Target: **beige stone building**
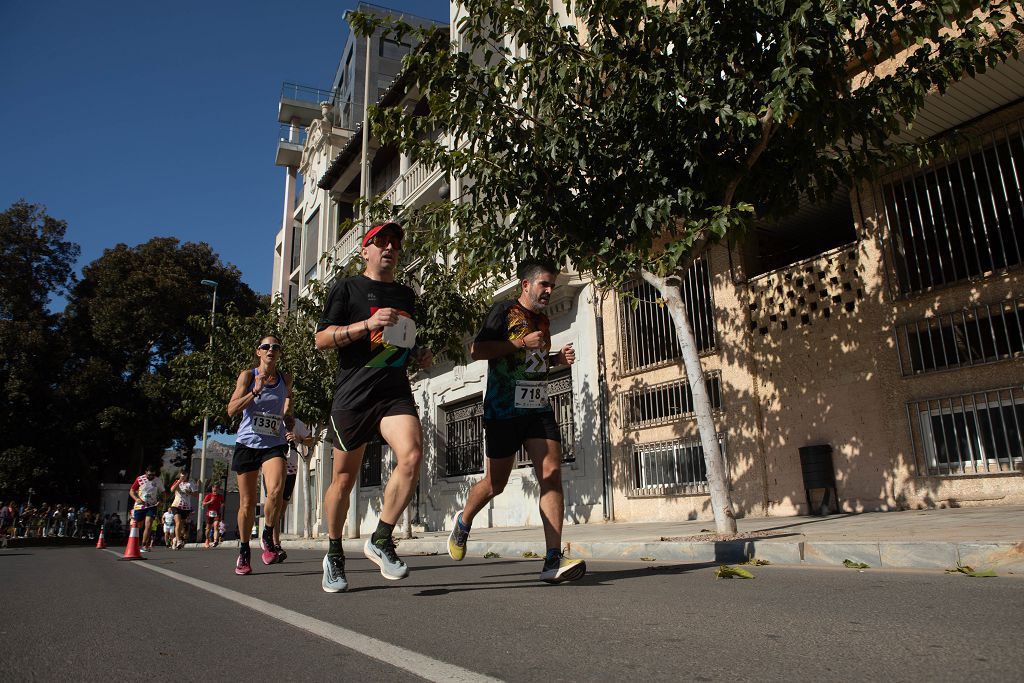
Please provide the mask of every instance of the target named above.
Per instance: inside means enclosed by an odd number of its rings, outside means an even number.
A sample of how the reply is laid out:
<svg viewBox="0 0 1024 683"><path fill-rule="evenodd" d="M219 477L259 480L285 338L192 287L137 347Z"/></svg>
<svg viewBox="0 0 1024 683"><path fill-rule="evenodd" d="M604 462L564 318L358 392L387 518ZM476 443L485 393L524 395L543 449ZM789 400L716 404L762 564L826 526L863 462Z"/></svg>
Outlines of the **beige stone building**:
<svg viewBox="0 0 1024 683"><path fill-rule="evenodd" d="M1024 63L1014 60L979 77L959 82L944 95L932 94L913 131L931 137L958 136L958 152L926 168L909 169L844 192L829 205L810 208L777 225L760 225L740 249L715 246L691 271L685 287L739 512L749 515L793 515L819 510L826 491L814 488L809 506L800 448L819 446L809 456L830 452L839 510L854 511L1024 502L1024 131ZM606 297L603 312L614 482L614 519L623 521L711 518L700 444L673 330L647 287L638 285L636 310L614 294Z"/></svg>

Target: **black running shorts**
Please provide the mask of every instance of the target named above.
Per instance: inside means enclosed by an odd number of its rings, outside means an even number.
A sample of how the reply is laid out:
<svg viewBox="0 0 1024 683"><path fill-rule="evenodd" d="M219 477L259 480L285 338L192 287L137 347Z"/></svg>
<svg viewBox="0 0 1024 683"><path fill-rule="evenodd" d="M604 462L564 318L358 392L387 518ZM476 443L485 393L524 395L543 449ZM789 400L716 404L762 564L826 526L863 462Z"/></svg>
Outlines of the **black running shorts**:
<svg viewBox="0 0 1024 683"><path fill-rule="evenodd" d="M263 463L276 457L285 458L289 449L287 444L265 448L252 448L236 442L232 462L232 470L238 473L246 473L260 470Z"/></svg>
<svg viewBox="0 0 1024 683"><path fill-rule="evenodd" d="M332 409L330 434L335 448L344 451L352 451L373 439L379 432L379 425L383 418L396 415L410 415L418 418L416 407L411 396L385 400L377 403L363 410Z"/></svg>
<svg viewBox="0 0 1024 683"><path fill-rule="evenodd" d="M546 411L535 415L521 416L503 420L485 421L486 454L488 458L500 459L514 456L527 439L543 439L561 443L561 434L553 412Z"/></svg>

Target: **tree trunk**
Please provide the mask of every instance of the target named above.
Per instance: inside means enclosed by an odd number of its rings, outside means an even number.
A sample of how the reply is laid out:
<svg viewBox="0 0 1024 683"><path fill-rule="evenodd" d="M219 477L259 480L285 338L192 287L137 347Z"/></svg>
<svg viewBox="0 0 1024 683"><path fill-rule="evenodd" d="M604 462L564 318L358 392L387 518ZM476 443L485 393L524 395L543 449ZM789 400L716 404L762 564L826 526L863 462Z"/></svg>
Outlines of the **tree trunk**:
<svg viewBox="0 0 1024 683"><path fill-rule="evenodd" d="M672 284L666 279L643 270L642 278L658 290L674 323L688 382L692 392L695 415L706 464L706 473L716 527L718 534L735 534L737 530L734 510L729 489L728 473L720 448L711 406L695 338L689 316L678 285Z"/></svg>

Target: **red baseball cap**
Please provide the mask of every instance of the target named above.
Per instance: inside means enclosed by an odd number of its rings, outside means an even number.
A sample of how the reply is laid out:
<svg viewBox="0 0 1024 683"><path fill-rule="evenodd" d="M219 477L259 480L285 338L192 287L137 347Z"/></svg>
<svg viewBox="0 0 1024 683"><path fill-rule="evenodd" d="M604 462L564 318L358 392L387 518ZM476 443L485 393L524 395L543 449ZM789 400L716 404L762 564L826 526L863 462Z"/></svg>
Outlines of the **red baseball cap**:
<svg viewBox="0 0 1024 683"><path fill-rule="evenodd" d="M362 246L366 247L374 236L385 229L390 228L396 230L400 239L404 238L404 231L400 224L392 221L389 221L373 227L367 232L362 241Z"/></svg>

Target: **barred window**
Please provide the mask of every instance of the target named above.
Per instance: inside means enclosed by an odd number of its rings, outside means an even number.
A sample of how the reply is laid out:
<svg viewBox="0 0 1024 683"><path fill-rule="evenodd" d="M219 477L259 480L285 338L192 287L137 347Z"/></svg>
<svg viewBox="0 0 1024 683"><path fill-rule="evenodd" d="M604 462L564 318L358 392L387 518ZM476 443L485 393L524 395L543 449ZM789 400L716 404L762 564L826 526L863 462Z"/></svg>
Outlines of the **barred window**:
<svg viewBox="0 0 1024 683"><path fill-rule="evenodd" d="M1024 262L1020 235L1024 234L1024 132L1019 121L988 135L958 158L945 161L927 170L881 185L883 219L888 226L889 246L899 290L904 294L922 292L935 287L1004 270Z"/></svg>
<svg viewBox="0 0 1024 683"><path fill-rule="evenodd" d="M482 398L478 395L469 399L441 407L444 417L444 476L456 476L484 472L483 405Z"/></svg>
<svg viewBox="0 0 1024 683"><path fill-rule="evenodd" d="M368 442L364 451L360 475L360 487L379 487L382 483L382 472L384 452L383 443L378 435Z"/></svg>
<svg viewBox="0 0 1024 683"><path fill-rule="evenodd" d="M985 364L1024 356L1024 298L1013 301L978 306L901 325L897 329L901 369L904 376L940 370Z"/></svg>
<svg viewBox="0 0 1024 683"><path fill-rule="evenodd" d="M708 492L705 461L703 449L699 436L693 438L636 445L632 446L633 496L652 496L672 494L702 494ZM725 444L724 435L719 435L719 445L725 457Z"/></svg>
<svg viewBox="0 0 1024 683"><path fill-rule="evenodd" d="M1006 388L907 403L915 462L919 474L973 474L1024 470L1024 391L1019 387Z"/></svg>
<svg viewBox="0 0 1024 683"><path fill-rule="evenodd" d="M625 371L634 371L677 361L681 355L674 324L667 309L660 301L657 289L645 282L638 282L620 296L620 348L622 352L622 364ZM696 339L698 351L703 354L713 351L716 344L716 333L710 271L706 259L701 258L694 262L688 270L681 286L681 292Z"/></svg>
<svg viewBox="0 0 1024 683"><path fill-rule="evenodd" d="M621 396L623 416L628 427L643 427L667 423L683 418L692 417L695 413L692 391L686 378L630 390ZM718 370L706 374L705 381L713 411L722 411L721 375Z"/></svg>

